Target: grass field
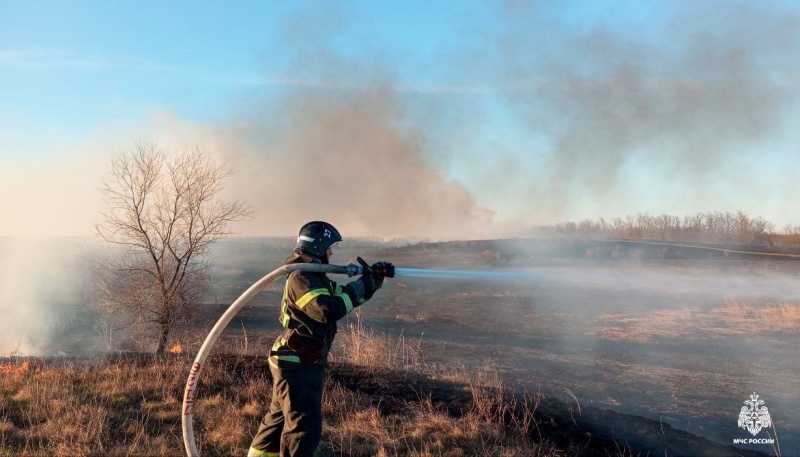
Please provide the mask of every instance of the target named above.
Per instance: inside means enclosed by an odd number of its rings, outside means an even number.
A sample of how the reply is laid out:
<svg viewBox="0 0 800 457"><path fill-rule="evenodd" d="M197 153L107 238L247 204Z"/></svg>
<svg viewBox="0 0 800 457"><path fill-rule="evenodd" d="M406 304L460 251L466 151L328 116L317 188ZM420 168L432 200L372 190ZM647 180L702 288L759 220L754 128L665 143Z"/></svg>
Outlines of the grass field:
<svg viewBox="0 0 800 457"><path fill-rule="evenodd" d="M506 392L496 373L427 372L419 361L416 348L372 334L357 324L342 333L340 347L349 348L335 353L332 374L327 380L324 401L325 430L319 455L371 456L376 455L560 455L559 448L543 436L533 439L538 422L534 417L540 394L525 394L517 397ZM191 360L184 354L172 354L164 359L142 354L126 354L104 359L6 359L0 367L0 452L5 455L184 455L180 430L182 393ZM243 455L270 399L271 383L264 356L231 353L214 357L204 372L195 413L195 427L199 450L205 455ZM251 352L264 355L265 347L249 347ZM388 393L376 399L374 389L386 389Z"/></svg>
<svg viewBox="0 0 800 457"><path fill-rule="evenodd" d="M425 363L419 345L400 339L394 340L371 332L357 321L343 331L326 380L323 409L324 429L318 456L560 456L564 455L613 456L644 455L658 451L671 455L732 455L733 450L673 429L668 425L580 406L580 401L569 389L564 390L574 400L568 404L540 393L508 389L497 372L490 369L470 371ZM0 366L0 454L5 455L101 455L116 456L185 455L180 430L182 393L191 360L188 354L171 354L161 359L151 355L130 353L92 359L36 358L5 359ZM270 400L271 382L262 346L220 347L221 354L212 357L204 372L194 413L195 434L201 455L243 455ZM744 451L736 455L757 455Z"/></svg>
<svg viewBox="0 0 800 457"><path fill-rule="evenodd" d="M410 278L390 279L374 299L342 323L326 387L325 426L321 455L754 455L800 455L800 392L795 379L800 367L796 351L800 329L800 293L794 279L800 270L796 262L616 259L609 262L538 254L485 243L460 242L336 252L338 264L364 254L370 260L388 259L403 267L532 271L536 280L477 280ZM0 455L183 455L179 405L193 353L220 314L245 288L281 262L283 250L247 249L219 256L216 287L197 318L172 338L184 351L161 360L139 354L98 355L90 358L6 358L0 364ZM203 455L236 455L246 449L270 398L270 379L263 355L279 330L277 308L282 286L276 283L246 306L226 330L202 379L194 427ZM730 447L732 439L742 436L736 422L743 401L755 390L768 403L780 441L778 446ZM95 336L78 333L56 342L69 355Z"/></svg>

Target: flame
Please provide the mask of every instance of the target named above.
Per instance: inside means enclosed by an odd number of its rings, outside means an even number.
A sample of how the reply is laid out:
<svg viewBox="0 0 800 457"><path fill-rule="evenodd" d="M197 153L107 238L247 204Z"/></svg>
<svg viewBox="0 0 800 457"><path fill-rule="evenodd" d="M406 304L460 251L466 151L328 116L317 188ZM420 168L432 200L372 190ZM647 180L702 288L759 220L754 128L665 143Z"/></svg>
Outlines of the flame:
<svg viewBox="0 0 800 457"><path fill-rule="evenodd" d="M0 365L0 374L22 374L28 372L30 368L30 364L28 360L24 360L19 366L14 365L11 361Z"/></svg>
<svg viewBox="0 0 800 457"><path fill-rule="evenodd" d="M176 343L175 345L171 347L168 351L171 353L182 353L183 351L182 345L180 343Z"/></svg>

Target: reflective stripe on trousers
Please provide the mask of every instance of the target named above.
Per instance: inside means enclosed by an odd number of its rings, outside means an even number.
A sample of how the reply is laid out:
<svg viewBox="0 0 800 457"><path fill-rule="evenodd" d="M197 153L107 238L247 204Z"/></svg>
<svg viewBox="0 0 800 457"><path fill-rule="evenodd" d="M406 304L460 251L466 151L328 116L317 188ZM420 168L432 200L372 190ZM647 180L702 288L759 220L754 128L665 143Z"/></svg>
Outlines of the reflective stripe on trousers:
<svg viewBox="0 0 800 457"><path fill-rule="evenodd" d="M260 450L251 447L248 452L247 457L280 457L279 453L275 452L260 451Z"/></svg>

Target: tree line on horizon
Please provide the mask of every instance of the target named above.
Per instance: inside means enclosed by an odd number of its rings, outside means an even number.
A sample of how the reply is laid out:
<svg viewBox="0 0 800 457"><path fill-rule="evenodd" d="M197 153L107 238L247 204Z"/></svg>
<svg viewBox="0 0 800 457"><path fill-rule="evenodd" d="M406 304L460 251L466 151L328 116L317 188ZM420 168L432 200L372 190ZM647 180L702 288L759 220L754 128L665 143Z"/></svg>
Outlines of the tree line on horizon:
<svg viewBox="0 0 800 457"><path fill-rule="evenodd" d="M786 242L786 238L793 239L792 235L800 235L800 226L787 225L781 232L775 232L775 224L759 216L751 216L741 211L725 212L716 211L700 212L682 217L668 214L656 215L641 213L620 218L606 219L601 217L595 220L586 219L578 222L569 221L540 228L540 233L552 236L576 236L682 242L726 244L763 245L770 246Z"/></svg>

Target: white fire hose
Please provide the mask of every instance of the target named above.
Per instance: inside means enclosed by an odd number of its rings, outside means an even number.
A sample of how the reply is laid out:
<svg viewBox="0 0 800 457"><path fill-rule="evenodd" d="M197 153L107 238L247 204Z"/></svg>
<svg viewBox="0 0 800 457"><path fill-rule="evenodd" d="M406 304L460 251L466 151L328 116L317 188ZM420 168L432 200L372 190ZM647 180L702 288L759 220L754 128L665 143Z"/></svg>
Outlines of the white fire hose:
<svg viewBox="0 0 800 457"><path fill-rule="evenodd" d="M193 457L199 457L193 430L193 409L197 394L200 376L207 358L218 338L232 319L246 303L270 284L284 275L296 270L338 274L345 274L351 277L363 273L363 268L353 264L345 266L308 263L285 265L271 272L255 283L248 289L226 310L210 332L200 348L192 365L186 385L182 407L182 424L183 438L187 455Z"/></svg>

